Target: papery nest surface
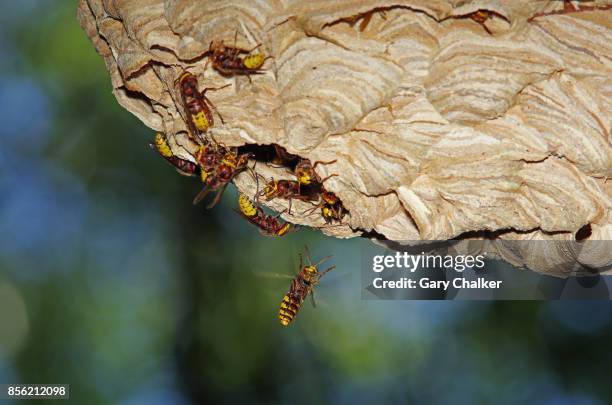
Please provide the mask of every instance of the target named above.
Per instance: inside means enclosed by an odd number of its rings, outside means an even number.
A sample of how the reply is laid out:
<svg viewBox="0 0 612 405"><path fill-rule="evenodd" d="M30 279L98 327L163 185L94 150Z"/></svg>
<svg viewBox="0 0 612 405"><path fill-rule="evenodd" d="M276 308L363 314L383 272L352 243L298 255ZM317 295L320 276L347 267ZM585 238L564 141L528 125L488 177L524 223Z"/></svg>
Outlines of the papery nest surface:
<svg viewBox="0 0 612 405"><path fill-rule="evenodd" d="M394 242L476 238L572 241L588 228L587 240L612 240L611 126L612 96L612 2L582 2L527 0L468 1L345 1L250 0L218 1L181 0L80 0L77 18L106 63L117 101L153 129L165 133L175 154L191 161L196 147L188 138L184 114L175 80L185 69L196 75L203 87L232 86L207 94L226 121L211 128L210 134L228 146L278 144L291 153L315 161L336 161L316 167L320 177L337 174L325 181L325 188L335 193L350 212L341 226L328 227L319 215L301 215L310 205L296 200L291 215L282 215L291 222L321 228L324 233L339 237L375 235L377 239ZM261 75L225 77L206 64L210 41L234 43L241 48L257 48L268 57ZM499 251L499 256L554 273L555 257L566 255L585 265L610 267L612 256L604 245L578 257L575 252L520 253ZM266 178L291 178L287 170L258 163L256 170ZM239 189L251 196L256 192L253 177L245 172L234 181ZM287 207L286 201L274 200L268 205L279 212Z"/></svg>

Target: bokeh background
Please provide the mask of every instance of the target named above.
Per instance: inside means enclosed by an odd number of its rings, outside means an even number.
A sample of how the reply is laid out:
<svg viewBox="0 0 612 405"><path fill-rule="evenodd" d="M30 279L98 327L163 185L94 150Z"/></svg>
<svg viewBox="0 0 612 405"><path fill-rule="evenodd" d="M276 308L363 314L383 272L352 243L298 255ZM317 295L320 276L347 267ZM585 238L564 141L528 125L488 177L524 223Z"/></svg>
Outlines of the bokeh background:
<svg viewBox="0 0 612 405"><path fill-rule="evenodd" d="M199 188L197 180L181 177L147 146L154 133L116 103L104 65L75 20L76 1L22 0L3 5L0 23L0 383L69 383L74 402L93 404L286 403L369 403L476 404L480 403L605 404L612 400L610 377L612 325L612 307L609 302L515 302L361 301L359 271L362 240L334 240L308 230L281 239L264 238L232 211L237 193L227 192L221 204L210 212L190 201ZM315 259L332 253L338 269L328 275L317 291L318 307L305 306L294 325L282 330L275 314L289 280L266 277L264 273L293 274L302 245L309 244Z"/></svg>

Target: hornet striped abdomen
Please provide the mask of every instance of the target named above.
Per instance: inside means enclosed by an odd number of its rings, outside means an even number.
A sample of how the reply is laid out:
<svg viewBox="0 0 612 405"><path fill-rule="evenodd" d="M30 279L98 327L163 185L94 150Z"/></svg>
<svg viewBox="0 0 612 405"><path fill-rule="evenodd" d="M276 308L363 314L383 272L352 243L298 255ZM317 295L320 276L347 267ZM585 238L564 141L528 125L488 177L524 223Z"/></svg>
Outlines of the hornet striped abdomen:
<svg viewBox="0 0 612 405"><path fill-rule="evenodd" d="M303 298L301 301L297 296L286 294L281 303L279 314L279 320L283 326L288 326L292 322L303 302Z"/></svg>
<svg viewBox="0 0 612 405"><path fill-rule="evenodd" d="M244 214L247 217L253 217L257 215L258 213L257 207L252 203L246 195L242 194L240 194L239 199L239 206L240 212Z"/></svg>
<svg viewBox="0 0 612 405"><path fill-rule="evenodd" d="M154 142L150 146L156 150L160 155L176 168L179 173L186 176L191 176L196 175L199 169L196 164L187 160L179 158L178 156L174 155L171 149L165 136L161 133L157 133Z"/></svg>
<svg viewBox="0 0 612 405"><path fill-rule="evenodd" d="M239 214L243 216L248 221L258 227L261 234L267 236L285 236L292 228L292 224L280 221L277 216L266 215L263 210L259 205L255 205L248 197L243 194L239 195Z"/></svg>

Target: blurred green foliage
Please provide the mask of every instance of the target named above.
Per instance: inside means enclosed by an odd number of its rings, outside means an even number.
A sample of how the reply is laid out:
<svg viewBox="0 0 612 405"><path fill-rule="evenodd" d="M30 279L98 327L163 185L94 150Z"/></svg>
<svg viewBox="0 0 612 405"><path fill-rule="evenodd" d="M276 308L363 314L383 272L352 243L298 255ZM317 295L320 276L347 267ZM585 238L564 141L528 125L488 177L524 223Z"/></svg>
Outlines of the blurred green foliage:
<svg viewBox="0 0 612 405"><path fill-rule="evenodd" d="M75 20L75 2L30 1L14 2L1 21L0 47L4 55L0 68L2 119L0 253L0 383L68 383L76 403L334 403L499 403L590 404L609 403L612 393L607 374L611 356L605 345L612 332L612 308L609 303L361 301L359 275L361 240L332 240L310 230L293 234L282 240L265 238L231 211L237 194L228 191L221 205L211 212L191 205L191 198L200 188L196 181L179 176L147 146L153 133L115 102L104 65ZM297 267L297 254L307 243L316 258L333 253L338 269L326 277L317 292L319 305L315 310L307 304L291 328L280 328L275 314L289 281L265 277L265 273L293 274Z"/></svg>

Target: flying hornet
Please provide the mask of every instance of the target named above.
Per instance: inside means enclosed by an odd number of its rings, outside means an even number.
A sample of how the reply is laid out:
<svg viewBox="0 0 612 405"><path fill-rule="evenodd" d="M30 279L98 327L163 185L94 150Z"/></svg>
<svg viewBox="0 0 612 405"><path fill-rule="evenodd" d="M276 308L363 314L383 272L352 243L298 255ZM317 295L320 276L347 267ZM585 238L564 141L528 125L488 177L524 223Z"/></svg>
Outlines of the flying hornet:
<svg viewBox="0 0 612 405"><path fill-rule="evenodd" d="M323 271L319 271L319 266L333 256L328 256L322 259L317 264L312 264L309 251L305 246L305 254L308 264L304 267L301 253L300 258L299 272L291 282L289 290L282 299L280 306L278 317L281 325L286 327L293 321L306 298L310 295L313 301L314 306L314 288L325 274L337 267L332 265Z"/></svg>
<svg viewBox="0 0 612 405"><path fill-rule="evenodd" d="M296 229L291 223L286 222L282 222L278 219L281 214L276 216L266 215L260 205L253 203L245 194L240 194L239 199L239 209L238 213L251 223L258 227L261 234L267 236L283 236L290 232L291 230Z"/></svg>
<svg viewBox="0 0 612 405"><path fill-rule="evenodd" d="M156 133L155 138L153 143L150 143L151 148L155 149L159 154L171 164L172 164L179 173L186 176L195 176L199 170L198 166L193 162L177 157L179 156L174 155L170 147L164 134L160 133Z"/></svg>
<svg viewBox="0 0 612 405"><path fill-rule="evenodd" d="M201 93L198 89L198 81L196 76L191 73L186 71L177 79L180 89L183 104L187 118L187 122L190 137L195 141L201 145L202 141L200 134L206 133L214 124L214 120L212 110L216 112L223 124L224 122L223 118L209 99L204 95L207 91L212 90L214 91L222 89L230 85L223 86L218 88L205 88Z"/></svg>

